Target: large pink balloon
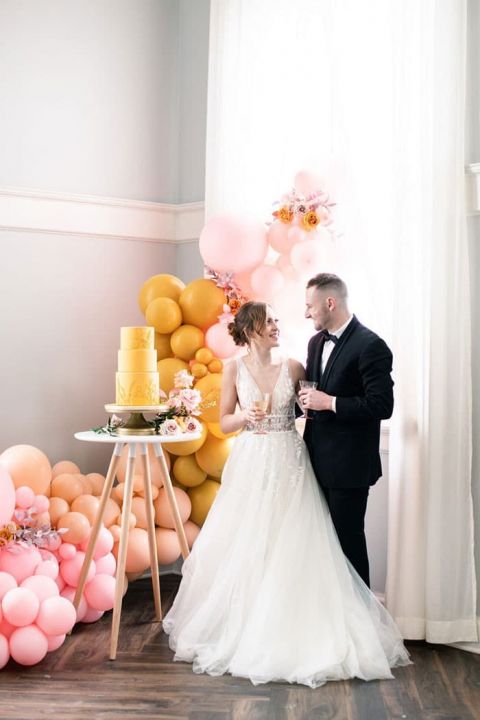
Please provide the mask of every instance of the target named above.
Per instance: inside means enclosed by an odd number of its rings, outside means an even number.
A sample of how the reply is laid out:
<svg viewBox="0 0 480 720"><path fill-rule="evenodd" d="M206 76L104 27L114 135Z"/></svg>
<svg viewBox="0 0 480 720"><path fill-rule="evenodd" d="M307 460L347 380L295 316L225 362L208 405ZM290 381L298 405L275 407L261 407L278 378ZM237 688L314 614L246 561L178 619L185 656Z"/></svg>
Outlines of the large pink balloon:
<svg viewBox="0 0 480 720"><path fill-rule="evenodd" d="M227 215L220 215L210 219L205 225L201 233L199 243L200 252L205 264L219 272L225 272L230 271L239 273L253 269L263 261L267 253L268 247L265 228L261 223Z"/></svg>
<svg viewBox="0 0 480 720"><path fill-rule="evenodd" d="M76 621L76 612L72 603L64 597L59 596L55 597L50 597L46 599L41 603L36 622L37 626L47 635L59 635L69 632L73 627Z"/></svg>
<svg viewBox="0 0 480 720"><path fill-rule="evenodd" d="M6 469L6 468L0 465L0 526L7 524L12 518L15 508L15 486L10 475Z"/></svg>
<svg viewBox="0 0 480 720"><path fill-rule="evenodd" d="M278 220L270 225L268 232L268 241L274 250L280 253L285 253L289 252L294 242L294 240L289 237L289 231L292 227L292 225L284 223Z"/></svg>
<svg viewBox="0 0 480 720"><path fill-rule="evenodd" d="M273 266L267 265L261 265L252 272L251 279L251 285L256 297L267 299L267 300L272 298L282 290L284 286L284 277L279 269Z"/></svg>
<svg viewBox="0 0 480 720"><path fill-rule="evenodd" d="M44 658L48 650L48 642L44 633L35 625L30 625L16 629L12 634L9 643L11 656L17 663L28 666L36 664Z"/></svg>
<svg viewBox="0 0 480 720"><path fill-rule="evenodd" d="M60 573L67 584L73 587L77 587L78 585L79 579L85 556L84 552L79 551L72 559L63 560L60 565ZM86 582L88 582L94 577L96 570L95 562L92 560L90 563L86 578Z"/></svg>
<svg viewBox="0 0 480 720"><path fill-rule="evenodd" d="M9 645L7 638L2 634L0 634L0 670L6 665L8 661L10 656Z"/></svg>
<svg viewBox="0 0 480 720"><path fill-rule="evenodd" d="M7 550L0 551L0 571L8 573L14 577L19 584L27 577L34 574L36 568L42 561L41 555L37 549L33 547L20 548L18 552L11 552Z"/></svg>
<svg viewBox="0 0 480 720"><path fill-rule="evenodd" d="M18 585L17 581L14 576L7 572L0 571L0 603L6 593L10 590L14 588Z"/></svg>
<svg viewBox="0 0 480 720"><path fill-rule="evenodd" d="M21 585L22 588L26 588L32 591L38 598L41 603L44 600L48 597L59 596L59 589L56 583L52 578L42 575L34 575L24 580Z"/></svg>
<svg viewBox="0 0 480 720"><path fill-rule="evenodd" d="M59 635L51 635L47 636L48 648L48 653L58 649L62 645L66 638L66 634Z"/></svg>
<svg viewBox="0 0 480 720"><path fill-rule="evenodd" d="M322 247L318 240L308 240L304 242L295 244L292 249L290 254L290 258L293 268L302 275L313 275L321 272L323 256Z"/></svg>
<svg viewBox="0 0 480 720"><path fill-rule="evenodd" d="M238 349L228 331L228 324L226 323L219 322L209 328L205 335L205 343L208 348L210 348L216 357L223 359L229 358L233 356L237 353Z"/></svg>
<svg viewBox="0 0 480 720"><path fill-rule="evenodd" d="M14 626L19 627L28 625L34 622L39 611L40 602L36 594L30 589L23 587L17 587L7 592L2 601L2 609L5 620Z"/></svg>
<svg viewBox="0 0 480 720"><path fill-rule="evenodd" d="M107 611L113 608L115 595L115 578L110 575L104 574L97 574L85 587L85 599L90 607L97 610Z"/></svg>
<svg viewBox="0 0 480 720"><path fill-rule="evenodd" d="M88 605L86 600L84 594L82 594L76 614L76 621L81 622L85 616L88 610ZM65 586L60 593L62 597L66 598L68 600L73 604L76 593L76 588Z"/></svg>
<svg viewBox="0 0 480 720"><path fill-rule="evenodd" d="M301 170L295 174L294 185L295 189L301 194L307 196L320 190L322 186L322 181L320 177L314 173L306 170Z"/></svg>
<svg viewBox="0 0 480 720"><path fill-rule="evenodd" d="M5 450L0 457L0 464L6 468L10 475L14 483L15 487L28 486L37 494L43 494L49 496L50 492L50 484L52 471L50 463L47 457L41 450L29 445L16 445Z"/></svg>

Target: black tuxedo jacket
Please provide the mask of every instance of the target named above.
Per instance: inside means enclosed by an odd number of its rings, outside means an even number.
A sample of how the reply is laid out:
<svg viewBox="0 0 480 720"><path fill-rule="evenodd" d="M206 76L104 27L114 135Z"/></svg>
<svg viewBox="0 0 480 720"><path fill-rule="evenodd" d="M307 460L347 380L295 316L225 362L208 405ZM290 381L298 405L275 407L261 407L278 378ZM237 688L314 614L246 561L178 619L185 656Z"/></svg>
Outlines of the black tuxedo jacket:
<svg viewBox="0 0 480 720"><path fill-rule="evenodd" d="M393 409L392 353L382 339L363 325L354 316L335 346L322 375L321 362L324 340L320 332L309 341L306 371L307 380L317 380L319 389L336 398L336 411L308 411L314 418L306 421L304 437L318 482L326 488L355 488L373 485L382 474L379 449L380 437L380 421L391 416Z"/></svg>

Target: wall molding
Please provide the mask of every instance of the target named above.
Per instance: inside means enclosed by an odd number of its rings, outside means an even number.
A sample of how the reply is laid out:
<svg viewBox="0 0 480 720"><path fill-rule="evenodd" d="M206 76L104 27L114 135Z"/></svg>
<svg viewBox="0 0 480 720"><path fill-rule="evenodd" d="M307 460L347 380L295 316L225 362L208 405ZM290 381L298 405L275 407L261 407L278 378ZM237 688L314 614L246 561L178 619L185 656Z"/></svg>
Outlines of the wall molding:
<svg viewBox="0 0 480 720"><path fill-rule="evenodd" d="M204 202L177 204L158 203L116 198L41 191L27 188L0 187L0 229L19 232L48 233L170 244L179 244L197 241L204 223Z"/></svg>
<svg viewBox="0 0 480 720"><path fill-rule="evenodd" d="M467 202L467 211L469 215L476 215L480 214L480 163L473 163L466 166Z"/></svg>

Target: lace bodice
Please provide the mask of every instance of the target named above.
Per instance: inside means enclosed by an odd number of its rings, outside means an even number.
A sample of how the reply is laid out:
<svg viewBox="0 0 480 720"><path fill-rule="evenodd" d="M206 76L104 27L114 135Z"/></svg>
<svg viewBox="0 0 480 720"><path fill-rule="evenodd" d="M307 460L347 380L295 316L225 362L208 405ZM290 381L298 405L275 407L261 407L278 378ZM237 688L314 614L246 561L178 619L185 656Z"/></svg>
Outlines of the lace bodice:
<svg viewBox="0 0 480 720"><path fill-rule="evenodd" d="M295 429L295 414L294 410L295 402L295 389L289 371L288 359L283 359L278 378L272 394L270 412L265 424L265 429L273 431L283 431ZM242 409L250 407L255 399L259 398L261 392L255 380L244 362L243 358L238 358L237 363L237 371L236 384L239 403ZM247 430L253 429L246 425Z"/></svg>

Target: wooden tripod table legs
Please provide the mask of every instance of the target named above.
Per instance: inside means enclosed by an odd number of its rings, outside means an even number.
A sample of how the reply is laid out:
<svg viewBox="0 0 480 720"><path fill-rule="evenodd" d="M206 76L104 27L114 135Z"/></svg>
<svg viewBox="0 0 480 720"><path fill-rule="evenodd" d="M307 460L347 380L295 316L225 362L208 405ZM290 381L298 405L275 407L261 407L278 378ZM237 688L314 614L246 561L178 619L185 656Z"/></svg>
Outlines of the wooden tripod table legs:
<svg viewBox="0 0 480 720"><path fill-rule="evenodd" d="M188 544L173 488L167 465L165 459L162 447L160 443L156 443L154 446L154 450L162 470L164 485L173 519L175 527L178 537L182 555L185 560L189 555L189 551Z"/></svg>

